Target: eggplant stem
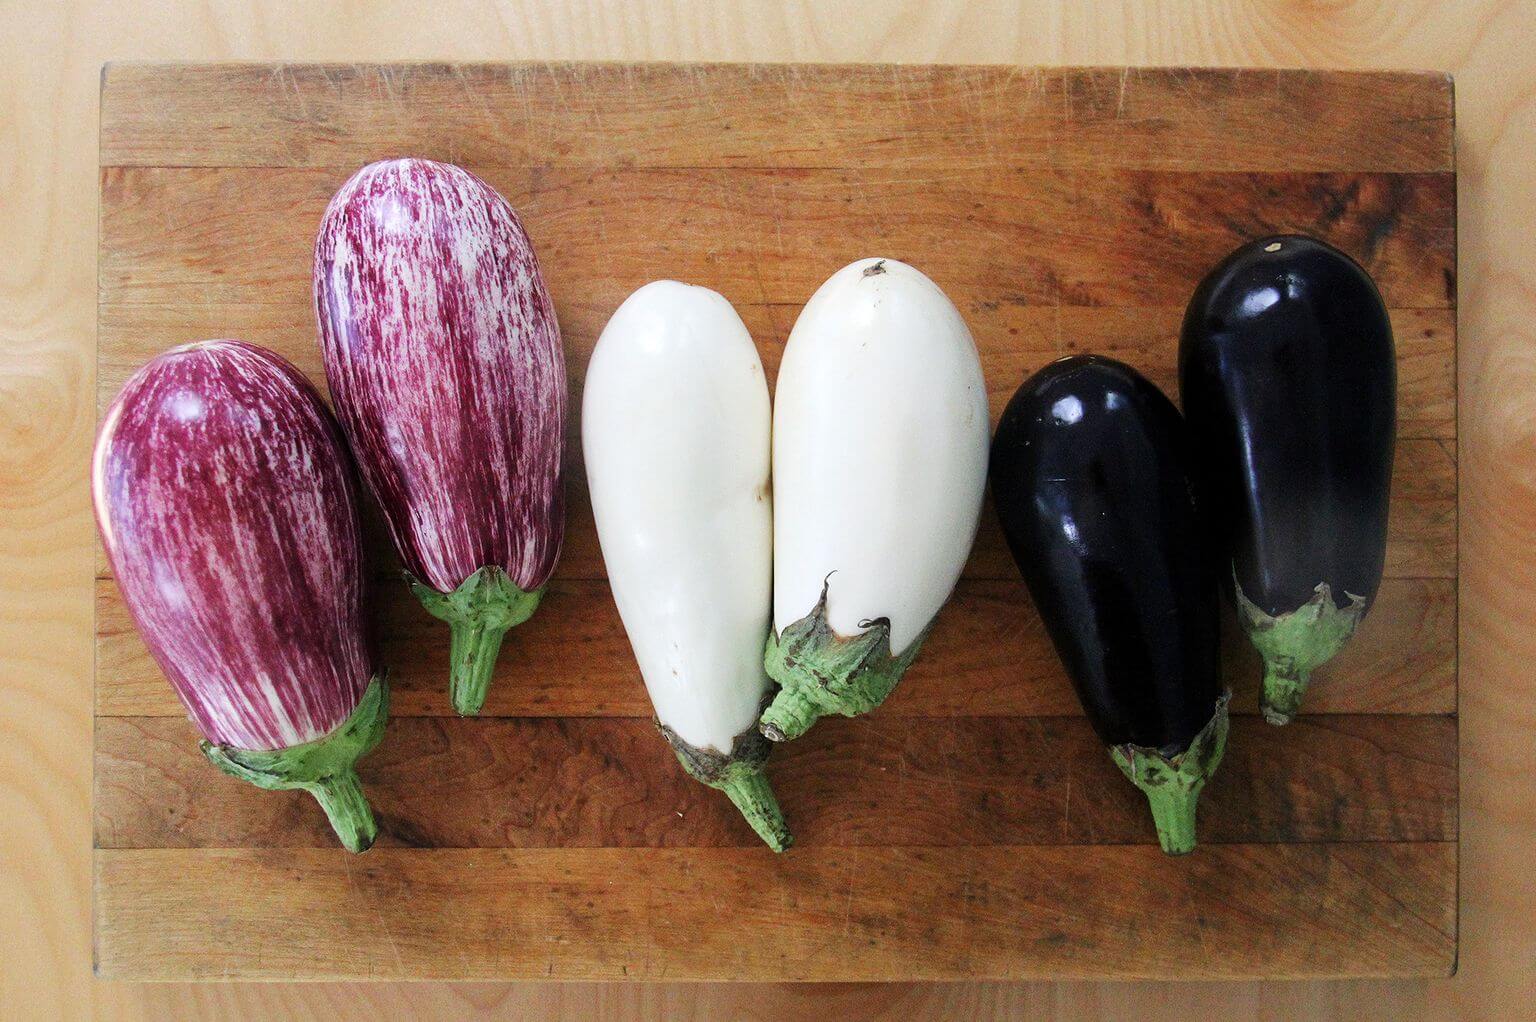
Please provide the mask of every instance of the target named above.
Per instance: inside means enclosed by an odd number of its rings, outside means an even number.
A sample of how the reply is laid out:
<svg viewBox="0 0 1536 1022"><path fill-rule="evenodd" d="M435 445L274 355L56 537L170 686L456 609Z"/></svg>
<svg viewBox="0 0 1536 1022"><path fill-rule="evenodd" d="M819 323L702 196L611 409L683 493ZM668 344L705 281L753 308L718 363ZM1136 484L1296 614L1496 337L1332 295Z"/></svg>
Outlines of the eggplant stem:
<svg viewBox="0 0 1536 1022"><path fill-rule="evenodd" d="M485 702L503 641L509 628L488 626L473 620L459 620L450 624L450 694L453 707L460 716L477 715Z"/></svg>
<svg viewBox="0 0 1536 1022"><path fill-rule="evenodd" d="M1307 602L1291 611L1273 616L1247 598L1234 572L1233 579L1239 622L1264 661L1264 676L1261 709L1266 720L1272 725L1285 725L1297 714L1313 671L1331 660L1351 638L1368 608L1364 597L1345 592L1346 606L1340 607L1335 603L1330 586L1324 582L1317 585Z"/></svg>
<svg viewBox="0 0 1536 1022"><path fill-rule="evenodd" d="M1266 659L1264 665L1264 674L1261 701L1261 710L1264 718L1270 725L1281 726L1290 723L1298 712L1310 679L1310 671L1300 670L1281 661Z"/></svg>
<svg viewBox="0 0 1536 1022"><path fill-rule="evenodd" d="M766 776L761 769L727 770L725 776L716 786L727 795L759 837L775 852L782 852L789 847L793 840L782 814L779 804Z"/></svg>
<svg viewBox="0 0 1536 1022"><path fill-rule="evenodd" d="M277 750L245 750L206 741L199 743L204 755L222 772L267 790L306 790L320 803L341 843L350 851L363 852L373 845L378 829L355 769L356 762L374 749L382 738L388 717L389 695L387 679L382 672L373 678L352 714L337 728L314 741Z"/></svg>
<svg viewBox="0 0 1536 1022"><path fill-rule="evenodd" d="M1200 788L1165 787L1144 789L1147 797L1162 850L1168 855L1182 855L1191 852L1196 845L1196 817Z"/></svg>
<svg viewBox="0 0 1536 1022"><path fill-rule="evenodd" d="M764 772L764 766L773 748L754 724L735 736L729 752L693 746L659 719L656 724L687 773L696 780L727 795L759 837L776 852L783 852L793 841L775 796Z"/></svg>
<svg viewBox="0 0 1536 1022"><path fill-rule="evenodd" d="M1110 746L1110 755L1129 780L1146 795L1162 849L1168 855L1181 855L1192 851L1196 844L1196 812L1199 795L1223 758L1229 727L1228 705L1231 692L1224 692L1216 701L1212 716L1183 751L1171 756L1164 755L1160 750L1128 743Z"/></svg>
<svg viewBox="0 0 1536 1022"><path fill-rule="evenodd" d="M502 568L493 565L480 568L451 593L442 593L406 574L412 590L429 613L450 625L450 695L455 709L462 717L478 714L484 703L495 672L495 666L506 632L530 618L541 602L543 587L528 591L520 590Z"/></svg>
<svg viewBox="0 0 1536 1022"><path fill-rule="evenodd" d="M775 743L796 739L809 730L822 715L823 711L806 690L791 683L791 687L783 688L761 715L758 728L766 738Z"/></svg>
<svg viewBox="0 0 1536 1022"><path fill-rule="evenodd" d="M760 731L775 743L799 738L822 716L836 713L850 718L867 713L881 705L916 657L933 624L931 620L899 655L893 655L890 643L891 622L886 617L860 623L863 631L851 637L838 634L827 621L828 578L811 613L776 633L770 628L764 651L764 670L782 688L760 719Z"/></svg>
<svg viewBox="0 0 1536 1022"><path fill-rule="evenodd" d="M377 826L358 776L354 770L349 769L306 787L319 803L341 843L350 851L358 853L368 850L376 841Z"/></svg>

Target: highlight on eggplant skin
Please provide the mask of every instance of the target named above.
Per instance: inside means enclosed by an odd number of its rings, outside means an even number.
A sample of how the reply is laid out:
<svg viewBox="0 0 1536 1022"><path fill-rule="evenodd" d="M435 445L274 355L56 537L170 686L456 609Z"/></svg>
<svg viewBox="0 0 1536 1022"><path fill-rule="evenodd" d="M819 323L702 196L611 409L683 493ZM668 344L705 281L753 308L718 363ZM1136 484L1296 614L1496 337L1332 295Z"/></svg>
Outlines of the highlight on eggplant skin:
<svg viewBox="0 0 1536 1022"><path fill-rule="evenodd" d="M332 198L314 244L313 288L326 374L337 413L419 600L451 628L450 691L459 714L476 714L484 703L505 632L534 614L561 551L564 516L562 464L567 378L558 322L533 247L515 210L495 189L463 168L418 158L371 163L354 174Z"/></svg>
<svg viewBox="0 0 1536 1022"><path fill-rule="evenodd" d="M1126 365L1100 356L1074 356L1053 362L1025 381L1006 407L993 438L990 473L994 501L1007 543L1094 730L1128 778L1147 794L1163 849L1172 855L1190 851L1195 845L1195 811L1200 790L1220 763L1227 731L1227 697L1220 680L1218 597L1213 563L1205 550L1189 484L1187 435L1177 409L1157 388Z"/></svg>
<svg viewBox="0 0 1536 1022"><path fill-rule="evenodd" d="M204 739L202 750L219 769L264 788L300 788L317 797L346 848L359 852L372 845L377 829L353 765L379 742L388 710L383 674L375 674L366 638L362 542L351 465L336 424L313 387L292 365L266 350L234 340L211 340L174 349L150 361L131 378L106 412L92 458L93 502L107 560L141 636Z"/></svg>
<svg viewBox="0 0 1536 1022"><path fill-rule="evenodd" d="M1196 490L1223 557L1222 581L1232 585L1240 623L1264 659L1262 711L1271 724L1286 724L1297 712L1312 672L1346 644L1375 599L1384 567L1396 420L1396 361L1391 326L1384 303L1368 273L1345 253L1307 236L1277 236L1243 245L1209 273L1191 298L1182 327L1179 364L1181 398L1193 439Z"/></svg>

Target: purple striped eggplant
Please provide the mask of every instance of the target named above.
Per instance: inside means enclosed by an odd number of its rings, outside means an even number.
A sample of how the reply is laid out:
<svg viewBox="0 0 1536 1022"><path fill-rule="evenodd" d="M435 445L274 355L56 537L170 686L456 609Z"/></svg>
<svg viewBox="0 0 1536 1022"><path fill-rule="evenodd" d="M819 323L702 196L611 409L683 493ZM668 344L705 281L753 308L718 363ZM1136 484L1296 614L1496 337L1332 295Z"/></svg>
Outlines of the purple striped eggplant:
<svg viewBox="0 0 1536 1022"><path fill-rule="evenodd" d="M566 380L559 326L532 247L515 211L493 188L459 167L417 159L399 159L364 166L341 189L329 204L316 242L313 283L326 372L343 430L382 512L414 592L428 610L451 627L450 690L458 713L477 714L484 701L504 634L533 614L559 555L563 529L562 457Z"/></svg>
<svg viewBox="0 0 1536 1022"><path fill-rule="evenodd" d="M92 461L92 489L97 520L108 560L137 628L203 737L202 750L221 770L266 789L304 789L321 803L342 843L353 852L368 849L377 830L354 765L379 742L387 716L388 691L383 674L374 672L365 634L360 526L350 464L337 425L308 380L279 356L236 340L214 340L174 349L152 360L131 378L105 414Z"/></svg>

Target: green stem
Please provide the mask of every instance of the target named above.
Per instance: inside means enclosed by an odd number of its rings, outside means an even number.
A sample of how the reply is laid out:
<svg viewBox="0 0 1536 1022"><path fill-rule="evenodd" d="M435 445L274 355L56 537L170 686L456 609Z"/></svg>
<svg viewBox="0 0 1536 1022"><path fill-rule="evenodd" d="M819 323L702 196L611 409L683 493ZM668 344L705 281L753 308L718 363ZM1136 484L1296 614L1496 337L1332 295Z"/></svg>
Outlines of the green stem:
<svg viewBox="0 0 1536 1022"><path fill-rule="evenodd" d="M1308 601L1293 610L1272 616L1248 599L1234 573L1234 586L1239 622L1264 661L1265 672L1261 708L1266 721L1275 725L1287 724L1298 712L1312 672L1331 660L1351 638L1367 609L1365 598L1345 592L1346 604L1341 608L1335 603L1328 583L1319 583Z"/></svg>
<svg viewBox="0 0 1536 1022"><path fill-rule="evenodd" d="M764 765L773 748L755 724L733 738L730 753L722 753L712 748L701 748L691 745L658 719L657 725L687 773L696 780L727 795L759 837L776 852L783 852L793 840L774 794L764 772Z"/></svg>
<svg viewBox="0 0 1536 1022"><path fill-rule="evenodd" d="M364 852L372 846L377 836L377 826L356 772L350 769L315 784L308 789L319 803L344 847L353 852Z"/></svg>
<svg viewBox="0 0 1536 1022"><path fill-rule="evenodd" d="M1158 788L1143 789L1147 796L1162 850L1169 855L1188 854L1196 846L1196 815L1200 786L1190 787L1165 786Z"/></svg>
<svg viewBox="0 0 1536 1022"><path fill-rule="evenodd" d="M762 769L747 770L731 771L717 785L730 799L760 838L775 852L783 852L793 841L775 795Z"/></svg>
<svg viewBox="0 0 1536 1022"><path fill-rule="evenodd" d="M383 736L388 714L389 694L387 679L382 672L372 680L352 714L333 731L311 742L276 750L245 750L204 741L199 744L205 756L222 772L267 790L303 789L314 796L326 813L337 836L349 851L364 852L375 842L377 827L355 770L356 763L375 748Z"/></svg>
<svg viewBox="0 0 1536 1022"><path fill-rule="evenodd" d="M1278 726L1288 724L1298 712L1310 679L1310 671L1301 670L1283 663L1266 658L1261 701L1261 710L1265 720L1272 725Z"/></svg>
<svg viewBox="0 0 1536 1022"><path fill-rule="evenodd" d="M771 741L782 742L799 738L824 714L807 688L800 687L782 690L769 706L764 710L759 723L761 733Z"/></svg>
<svg viewBox="0 0 1536 1022"><path fill-rule="evenodd" d="M442 593L407 575L412 591L430 613L450 625L450 695L456 711L465 716L478 714L484 704L504 637L509 629L527 620L539 606L544 587L529 591L520 590L501 567L486 565L471 575L452 593Z"/></svg>
<svg viewBox="0 0 1536 1022"><path fill-rule="evenodd" d="M455 710L461 716L478 715L486 699L502 643L509 628L488 626L478 620L462 620L450 621L450 697Z"/></svg>
<svg viewBox="0 0 1536 1022"><path fill-rule="evenodd" d="M1216 701L1212 716L1183 751L1170 757L1155 749L1128 743L1109 747L1111 756L1129 780L1147 796L1161 847L1168 855L1180 855L1192 851L1196 843L1196 807L1201 790L1222 761L1229 728L1228 707L1230 692L1224 692Z"/></svg>
<svg viewBox="0 0 1536 1022"><path fill-rule="evenodd" d="M855 636L841 636L827 622L828 582L824 582L819 600L809 615L785 627L780 635L770 629L764 652L764 669L781 689L761 716L759 727L764 736L775 742L795 739L804 734L821 716L835 713L849 717L865 714L882 704L917 656L932 622L898 655L893 655L890 644L890 621L886 617L859 623L864 630Z"/></svg>

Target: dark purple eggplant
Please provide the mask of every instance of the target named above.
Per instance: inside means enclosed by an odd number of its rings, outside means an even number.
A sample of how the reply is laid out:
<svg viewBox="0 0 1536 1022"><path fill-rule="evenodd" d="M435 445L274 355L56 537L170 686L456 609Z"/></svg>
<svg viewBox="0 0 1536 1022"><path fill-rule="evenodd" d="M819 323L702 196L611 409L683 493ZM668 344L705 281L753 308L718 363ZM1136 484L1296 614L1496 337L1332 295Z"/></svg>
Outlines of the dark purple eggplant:
<svg viewBox="0 0 1536 1022"><path fill-rule="evenodd" d="M1345 254L1319 241L1297 235L1261 239L1236 250L1201 282L1188 307L1183 325L1179 366L1181 397L1192 435L1197 495L1221 554L1223 580L1232 579L1239 621L1264 660L1262 711L1271 724L1285 724L1297 713L1312 671L1332 658L1353 634L1375 597L1383 573L1395 431L1396 367L1393 337L1385 305L1367 272Z"/></svg>
<svg viewBox="0 0 1536 1022"><path fill-rule="evenodd" d="M1204 549L1188 476L1188 439L1178 411L1158 389L1126 365L1099 356L1076 356L1055 361L1024 382L1005 409L994 436L990 471L994 502L1008 545L1096 733L1129 779L1147 794L1162 848L1177 855L1194 848L1197 796L1222 759L1228 727L1227 696L1220 682L1218 594L1213 561Z"/></svg>

